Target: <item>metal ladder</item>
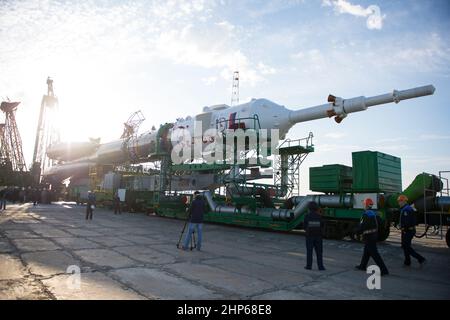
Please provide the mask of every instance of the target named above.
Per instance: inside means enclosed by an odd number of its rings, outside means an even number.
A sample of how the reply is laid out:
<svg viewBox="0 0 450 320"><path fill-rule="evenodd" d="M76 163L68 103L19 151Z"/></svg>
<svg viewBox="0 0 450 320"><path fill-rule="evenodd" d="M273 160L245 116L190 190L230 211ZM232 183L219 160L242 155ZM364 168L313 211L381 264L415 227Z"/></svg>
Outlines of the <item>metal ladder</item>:
<svg viewBox="0 0 450 320"><path fill-rule="evenodd" d="M277 158L276 166L281 175L274 175L274 184L278 184L281 183L283 173L287 174L288 178L288 192L287 197L296 196L300 195L300 167L304 160L305 160L309 153L314 151L313 144L313 134L311 131L308 136L309 137L295 140L285 139L278 148L279 154Z"/></svg>

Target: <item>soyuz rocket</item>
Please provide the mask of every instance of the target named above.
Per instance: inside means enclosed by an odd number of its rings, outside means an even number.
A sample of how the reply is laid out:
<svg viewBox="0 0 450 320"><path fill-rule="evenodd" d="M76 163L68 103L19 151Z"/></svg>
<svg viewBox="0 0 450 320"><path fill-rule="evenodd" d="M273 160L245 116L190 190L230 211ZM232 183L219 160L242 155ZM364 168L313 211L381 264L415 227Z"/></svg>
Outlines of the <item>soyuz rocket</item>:
<svg viewBox="0 0 450 320"><path fill-rule="evenodd" d="M221 131L228 129L255 129L255 120L257 120L259 129L279 129L279 138L284 139L289 130L296 124L323 118L333 118L338 124L350 114L366 110L371 107L434 94L435 89L433 85L428 85L404 90L395 90L389 93L368 97L362 96L346 99L332 95L328 96L327 103L297 110L292 110L266 99L253 99L249 102L234 106L229 106L224 104L204 107L202 113L162 125L159 129L151 130L143 133L134 139L121 139L101 144L95 141L75 143L59 143L48 147L47 156L59 163L43 172L44 178L54 181L61 181L67 178L77 176L87 176L89 167L95 165L120 165L129 160L129 151L133 151L135 163L143 163L159 160L158 155L162 146L169 154L174 144L173 137L179 136L187 132L193 137L196 124L201 123L202 133L211 128Z"/></svg>

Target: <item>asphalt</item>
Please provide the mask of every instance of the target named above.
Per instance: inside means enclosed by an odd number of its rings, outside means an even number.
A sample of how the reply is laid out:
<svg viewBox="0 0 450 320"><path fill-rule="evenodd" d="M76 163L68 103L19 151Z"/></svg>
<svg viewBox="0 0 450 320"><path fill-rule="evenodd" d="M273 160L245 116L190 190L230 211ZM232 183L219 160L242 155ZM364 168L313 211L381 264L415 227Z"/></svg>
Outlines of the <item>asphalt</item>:
<svg viewBox="0 0 450 320"><path fill-rule="evenodd" d="M380 289L368 289L367 284L369 274L352 268L359 263L362 252L363 244L349 240L324 240L324 258L326 271L318 271L315 263L312 271L305 270L305 238L302 232L283 233L213 224L205 224L202 251L181 251L176 246L185 221L134 213L124 213L118 216L106 209L96 208L92 222L84 219L85 208L71 203L58 203L50 205L9 205L6 211L0 212L0 299L221 299L279 299L283 300L326 299L450 299L450 250L438 235L414 240L414 248L427 258L427 264L421 267L415 260L410 268L404 268L398 230L393 229L388 240L378 246L391 274L380 279Z"/></svg>

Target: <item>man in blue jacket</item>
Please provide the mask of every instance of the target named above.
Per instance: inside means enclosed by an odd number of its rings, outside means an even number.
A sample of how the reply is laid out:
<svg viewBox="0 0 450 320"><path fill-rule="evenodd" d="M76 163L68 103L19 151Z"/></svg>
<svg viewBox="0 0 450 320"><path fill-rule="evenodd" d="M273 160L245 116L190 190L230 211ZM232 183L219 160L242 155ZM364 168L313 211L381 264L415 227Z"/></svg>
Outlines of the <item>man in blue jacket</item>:
<svg viewBox="0 0 450 320"><path fill-rule="evenodd" d="M411 266L411 256L417 259L421 265L426 262L426 259L414 250L411 245L414 237L416 233L416 221L415 212L413 208L408 205L408 199L405 195L401 195L396 199L399 205L400 211L401 242L405 257L404 264L406 266Z"/></svg>
<svg viewBox="0 0 450 320"><path fill-rule="evenodd" d="M315 250L317 257L317 264L319 270L324 270L322 254L323 254L322 233L322 218L319 212L319 205L313 201L308 204L309 213L304 217L304 228L306 232L307 263L304 269L311 270L312 268L312 259L313 249Z"/></svg>
<svg viewBox="0 0 450 320"><path fill-rule="evenodd" d="M202 243L202 230L204 211L205 213L206 202L197 190L194 194L195 199L192 202L188 214L190 215L189 222L188 232L186 234L185 240L183 244L183 250L187 250L190 240L195 228L197 229L197 233L198 237L196 247L200 252Z"/></svg>
<svg viewBox="0 0 450 320"><path fill-rule="evenodd" d="M364 200L365 211L362 216L358 229L357 234L362 234L364 243L364 252L360 264L354 268L361 270L366 270L370 258L371 256L380 269L382 275L388 275L389 273L387 268L377 249L378 231L378 225L377 216L376 212L372 210L374 204L372 199L368 198Z"/></svg>
<svg viewBox="0 0 450 320"><path fill-rule="evenodd" d="M90 219L91 220L92 220L93 212L94 209L96 204L96 198L95 193L91 192L93 191L88 191L88 196L86 208L86 220Z"/></svg>

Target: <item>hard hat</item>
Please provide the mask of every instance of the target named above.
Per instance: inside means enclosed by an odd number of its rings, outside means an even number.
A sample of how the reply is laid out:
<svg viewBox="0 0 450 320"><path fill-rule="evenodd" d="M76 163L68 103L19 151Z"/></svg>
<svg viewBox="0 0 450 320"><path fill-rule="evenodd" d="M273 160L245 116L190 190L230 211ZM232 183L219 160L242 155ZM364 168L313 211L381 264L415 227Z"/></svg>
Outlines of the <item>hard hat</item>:
<svg viewBox="0 0 450 320"><path fill-rule="evenodd" d="M371 198L367 198L364 200L364 204L366 207L370 207L374 205L374 203L372 199Z"/></svg>
<svg viewBox="0 0 450 320"><path fill-rule="evenodd" d="M397 199L398 202L402 201L403 202L408 202L408 200L407 196L403 195L399 195Z"/></svg>

